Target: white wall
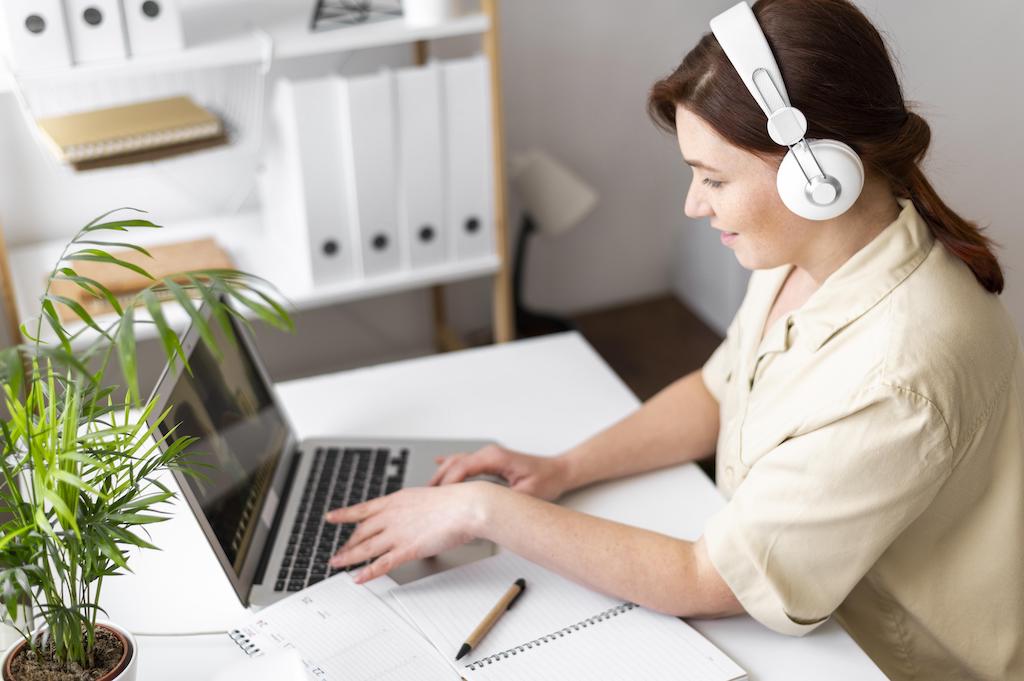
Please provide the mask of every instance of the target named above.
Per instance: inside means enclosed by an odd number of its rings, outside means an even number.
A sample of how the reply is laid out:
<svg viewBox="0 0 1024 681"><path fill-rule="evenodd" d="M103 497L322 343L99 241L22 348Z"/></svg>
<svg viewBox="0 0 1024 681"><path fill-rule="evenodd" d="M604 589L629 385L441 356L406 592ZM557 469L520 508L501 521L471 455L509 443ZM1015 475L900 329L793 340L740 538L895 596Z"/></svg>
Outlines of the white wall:
<svg viewBox="0 0 1024 681"><path fill-rule="evenodd" d="M857 0L859 4L885 34L899 65L906 97L921 104L918 110L932 127L932 145L924 167L935 188L948 204L963 216L989 227L988 235L1002 245L999 255L1006 277L1005 303L1015 318L1018 330L1024 332L1024 237L1018 191L1024 158L1024 73L1024 5L1014 0L985 0L969 3L951 1L903 0L897 3L880 0Z"/></svg>

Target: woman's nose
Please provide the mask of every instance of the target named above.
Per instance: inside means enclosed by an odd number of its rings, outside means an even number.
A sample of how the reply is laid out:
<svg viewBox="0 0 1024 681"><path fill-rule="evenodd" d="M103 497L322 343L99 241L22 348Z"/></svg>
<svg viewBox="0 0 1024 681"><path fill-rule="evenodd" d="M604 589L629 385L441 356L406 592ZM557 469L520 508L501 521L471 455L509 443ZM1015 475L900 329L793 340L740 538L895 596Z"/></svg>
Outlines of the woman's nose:
<svg viewBox="0 0 1024 681"><path fill-rule="evenodd" d="M714 212L701 191L691 188L687 195L684 205L684 214L691 219L714 216Z"/></svg>

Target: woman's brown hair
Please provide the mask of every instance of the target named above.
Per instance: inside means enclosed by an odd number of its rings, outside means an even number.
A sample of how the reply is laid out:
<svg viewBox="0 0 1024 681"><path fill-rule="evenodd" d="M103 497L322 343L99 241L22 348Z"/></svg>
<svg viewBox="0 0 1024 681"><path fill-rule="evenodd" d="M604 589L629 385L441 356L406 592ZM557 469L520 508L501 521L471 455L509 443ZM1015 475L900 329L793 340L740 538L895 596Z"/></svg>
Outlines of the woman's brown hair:
<svg viewBox="0 0 1024 681"><path fill-rule="evenodd" d="M1001 293L1005 282L991 243L977 225L962 218L941 200L918 166L930 145L930 126L916 113L909 111L883 39L867 18L849 0L758 0L752 9L775 55L791 102L805 114L809 123L807 138L839 139L852 147L860 156L868 171L873 170L888 180L897 196L911 199L937 240L968 266L982 286L992 293ZM714 37L710 32L701 39L672 74L654 84L648 100L648 112L660 127L674 132L676 106L681 104L707 122L716 132L733 145L759 155L780 158L784 152L767 134L765 117Z"/></svg>

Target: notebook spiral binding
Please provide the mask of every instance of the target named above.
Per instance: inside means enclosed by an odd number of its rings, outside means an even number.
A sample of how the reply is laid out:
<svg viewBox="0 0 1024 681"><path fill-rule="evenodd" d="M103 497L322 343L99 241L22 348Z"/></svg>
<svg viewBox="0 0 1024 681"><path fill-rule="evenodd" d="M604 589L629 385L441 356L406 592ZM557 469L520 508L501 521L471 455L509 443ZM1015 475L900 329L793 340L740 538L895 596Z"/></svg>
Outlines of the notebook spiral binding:
<svg viewBox="0 0 1024 681"><path fill-rule="evenodd" d="M501 660L507 659L520 653L550 642L586 628L597 623L610 619L638 607L635 603L626 602L588 618L547 635L538 638L526 643L491 655L469 664L465 668L470 671L478 670Z"/></svg>
<svg viewBox="0 0 1024 681"><path fill-rule="evenodd" d="M233 629L228 632L229 636L242 650L248 656L253 657L257 657L263 654L262 650L251 639L243 630L237 629Z"/></svg>

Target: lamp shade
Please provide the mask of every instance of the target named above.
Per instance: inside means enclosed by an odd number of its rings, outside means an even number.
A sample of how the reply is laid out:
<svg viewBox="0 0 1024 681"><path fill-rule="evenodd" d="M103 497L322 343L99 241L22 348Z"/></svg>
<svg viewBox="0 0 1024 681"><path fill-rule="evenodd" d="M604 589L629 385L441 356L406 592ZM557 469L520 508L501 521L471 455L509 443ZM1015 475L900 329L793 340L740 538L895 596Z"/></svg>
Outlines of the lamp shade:
<svg viewBox="0 0 1024 681"><path fill-rule="evenodd" d="M578 176L544 151L533 149L513 156L511 161L510 178L526 212L530 215L539 232L549 235L560 234L570 229L580 222L592 211L597 201L597 193Z"/></svg>

